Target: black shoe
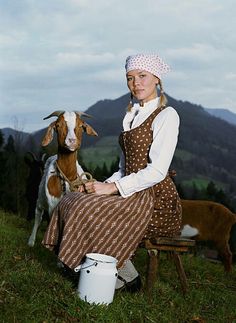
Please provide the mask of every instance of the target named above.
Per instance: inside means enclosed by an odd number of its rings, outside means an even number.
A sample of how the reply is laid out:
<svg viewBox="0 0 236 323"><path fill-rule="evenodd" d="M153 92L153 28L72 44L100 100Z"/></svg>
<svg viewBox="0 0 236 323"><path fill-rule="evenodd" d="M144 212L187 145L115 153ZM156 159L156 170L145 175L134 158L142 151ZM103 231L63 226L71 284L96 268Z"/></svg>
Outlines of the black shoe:
<svg viewBox="0 0 236 323"><path fill-rule="evenodd" d="M124 283L124 285L120 288L116 290L119 290L126 291L132 293L139 292L141 290L142 284L140 276L138 275L136 278L129 282L127 282L122 278L119 276L118 275L118 279L122 280Z"/></svg>
<svg viewBox="0 0 236 323"><path fill-rule="evenodd" d="M64 265L64 266L61 270L63 276L69 280L70 280L73 285L73 287L78 287L78 283L80 274L80 272L75 272L72 268L71 270L68 266Z"/></svg>

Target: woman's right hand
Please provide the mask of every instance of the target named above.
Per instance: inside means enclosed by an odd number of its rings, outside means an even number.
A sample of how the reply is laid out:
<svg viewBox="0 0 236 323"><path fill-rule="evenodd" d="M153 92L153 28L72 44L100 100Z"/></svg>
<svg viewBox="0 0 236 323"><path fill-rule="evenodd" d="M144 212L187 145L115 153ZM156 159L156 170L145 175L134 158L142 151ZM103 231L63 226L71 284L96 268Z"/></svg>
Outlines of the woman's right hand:
<svg viewBox="0 0 236 323"><path fill-rule="evenodd" d="M84 189L86 193L93 193L95 192L94 185L95 181L88 181L90 182L86 182L84 185Z"/></svg>
<svg viewBox="0 0 236 323"><path fill-rule="evenodd" d="M88 193L93 193L101 195L108 195L117 194L118 192L118 190L115 184L116 183L107 183L95 181L93 182L89 182L85 183L85 191Z"/></svg>

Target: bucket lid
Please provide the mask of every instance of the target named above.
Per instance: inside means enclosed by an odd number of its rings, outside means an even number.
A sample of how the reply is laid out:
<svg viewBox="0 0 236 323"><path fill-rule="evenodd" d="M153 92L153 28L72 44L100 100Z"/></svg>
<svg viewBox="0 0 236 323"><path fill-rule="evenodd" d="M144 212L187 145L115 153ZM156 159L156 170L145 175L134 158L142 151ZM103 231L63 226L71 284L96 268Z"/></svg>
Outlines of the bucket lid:
<svg viewBox="0 0 236 323"><path fill-rule="evenodd" d="M117 263L118 261L117 259L111 256L103 254L95 253L89 253L85 255L87 256L86 257L95 261L106 263Z"/></svg>

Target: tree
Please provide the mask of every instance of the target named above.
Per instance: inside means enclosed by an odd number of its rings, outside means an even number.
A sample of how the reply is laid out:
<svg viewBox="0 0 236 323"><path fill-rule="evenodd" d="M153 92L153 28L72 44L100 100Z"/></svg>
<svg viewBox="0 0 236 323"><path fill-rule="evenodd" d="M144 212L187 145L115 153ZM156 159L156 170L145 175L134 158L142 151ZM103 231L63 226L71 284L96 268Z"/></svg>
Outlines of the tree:
<svg viewBox="0 0 236 323"><path fill-rule="evenodd" d="M176 183L176 188L181 199L184 199L185 197L184 190L181 184L179 182L177 185Z"/></svg>
<svg viewBox="0 0 236 323"><path fill-rule="evenodd" d="M2 149L0 151L0 167L2 174L1 172L0 181L0 207L3 207L5 190L5 186L6 176L5 177L6 162L4 154L4 150L3 152ZM4 137L1 130L0 131L0 148L3 146L4 142Z"/></svg>
<svg viewBox="0 0 236 323"><path fill-rule="evenodd" d="M27 172L25 163L23 161L23 157L21 154L20 145L16 150L16 145L13 136L10 135L5 146L3 147L1 164L4 170L1 177L1 194L0 203L1 207L6 210L14 212L20 214L25 211L26 203L25 197L26 175Z"/></svg>
<svg viewBox="0 0 236 323"><path fill-rule="evenodd" d="M11 134L8 138L7 143L4 147L4 150L8 153L15 153L16 149L15 148L15 143L14 139L12 135Z"/></svg>
<svg viewBox="0 0 236 323"><path fill-rule="evenodd" d="M98 166L96 166L96 167L92 172L93 177L98 181L102 181L103 180L103 176L102 169Z"/></svg>
<svg viewBox="0 0 236 323"><path fill-rule="evenodd" d="M1 197L1 205L4 209L9 210L15 212L16 210L16 184L15 180L16 176L15 172L16 168L16 161L15 144L13 136L9 135L6 145L3 148L4 168L4 172L2 172L2 183L1 190L2 188Z"/></svg>
<svg viewBox="0 0 236 323"><path fill-rule="evenodd" d="M3 146L4 142L4 136L1 130L0 131L0 148Z"/></svg>
<svg viewBox="0 0 236 323"><path fill-rule="evenodd" d="M216 186L214 182L210 181L209 184L208 184L206 189L207 197L208 198L212 200L215 200L216 198L217 193L218 191Z"/></svg>
<svg viewBox="0 0 236 323"><path fill-rule="evenodd" d="M117 157L112 163L110 168L110 172L109 176L111 176L113 173L118 171L119 167L119 163L120 159L118 155Z"/></svg>

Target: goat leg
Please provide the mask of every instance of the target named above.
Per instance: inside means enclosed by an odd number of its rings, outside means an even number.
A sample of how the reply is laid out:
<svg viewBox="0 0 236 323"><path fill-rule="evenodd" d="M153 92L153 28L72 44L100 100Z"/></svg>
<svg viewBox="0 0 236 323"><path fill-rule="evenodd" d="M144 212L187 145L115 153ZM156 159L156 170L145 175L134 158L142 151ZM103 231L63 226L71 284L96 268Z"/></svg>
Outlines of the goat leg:
<svg viewBox="0 0 236 323"><path fill-rule="evenodd" d="M42 220L42 218L44 210L37 207L36 206L35 216L35 220L33 229L30 237L28 241L28 246L33 247L35 243L36 237L37 232L39 227Z"/></svg>

